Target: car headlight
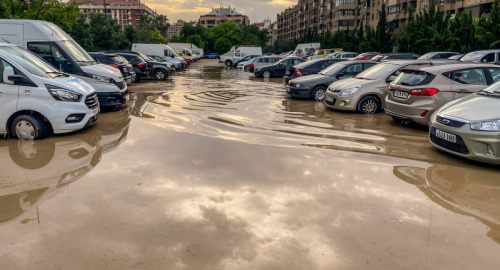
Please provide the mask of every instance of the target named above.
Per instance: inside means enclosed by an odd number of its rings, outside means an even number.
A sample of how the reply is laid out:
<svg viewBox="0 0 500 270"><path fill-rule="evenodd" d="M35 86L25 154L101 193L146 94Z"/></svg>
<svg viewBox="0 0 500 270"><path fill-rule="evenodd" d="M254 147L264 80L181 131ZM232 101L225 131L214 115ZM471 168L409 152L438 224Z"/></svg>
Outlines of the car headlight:
<svg viewBox="0 0 500 270"><path fill-rule="evenodd" d="M356 92L361 86L360 85L350 88L344 90L340 95L343 96L350 95Z"/></svg>
<svg viewBox="0 0 500 270"><path fill-rule="evenodd" d="M83 96L83 95L70 90L65 89L60 87L49 85L45 85L48 91L54 99L61 101L78 102L80 102Z"/></svg>
<svg viewBox="0 0 500 270"><path fill-rule="evenodd" d="M470 126L471 130L486 131L500 131L500 120L489 120L487 121L474 122L470 124L472 125Z"/></svg>
<svg viewBox="0 0 500 270"><path fill-rule="evenodd" d="M87 74L87 76L101 82L108 83L112 83L112 79L108 77L97 75L91 74Z"/></svg>
<svg viewBox="0 0 500 270"><path fill-rule="evenodd" d="M300 84L295 84L295 87L300 87L302 85Z"/></svg>

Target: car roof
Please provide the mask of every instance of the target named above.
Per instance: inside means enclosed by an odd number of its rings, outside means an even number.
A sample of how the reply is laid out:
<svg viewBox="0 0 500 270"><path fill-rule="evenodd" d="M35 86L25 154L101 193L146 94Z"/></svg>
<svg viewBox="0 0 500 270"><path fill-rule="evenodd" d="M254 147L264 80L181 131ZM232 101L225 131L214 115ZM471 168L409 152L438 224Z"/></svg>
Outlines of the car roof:
<svg viewBox="0 0 500 270"><path fill-rule="evenodd" d="M494 52L499 52L500 50L500 49L489 49L487 50L479 50L471 52L469 53L475 53L479 52L483 53Z"/></svg>
<svg viewBox="0 0 500 270"><path fill-rule="evenodd" d="M481 63L475 62L458 62L454 61L454 63L443 63L431 65L427 65L419 67L409 68L410 69L421 70L429 73L436 74L440 72L445 72L455 70L465 69L469 68L486 67L491 67L500 68L498 65ZM432 61L434 63L438 61Z"/></svg>

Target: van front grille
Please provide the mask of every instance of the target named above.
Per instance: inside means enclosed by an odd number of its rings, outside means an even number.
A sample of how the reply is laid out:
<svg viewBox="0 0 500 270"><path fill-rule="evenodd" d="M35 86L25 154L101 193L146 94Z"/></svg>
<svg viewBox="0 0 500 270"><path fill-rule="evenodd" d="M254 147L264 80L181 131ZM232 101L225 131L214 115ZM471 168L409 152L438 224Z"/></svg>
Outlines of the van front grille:
<svg viewBox="0 0 500 270"><path fill-rule="evenodd" d="M85 100L85 103L89 109L95 109L99 107L99 103L97 93L94 93L94 94L87 96Z"/></svg>

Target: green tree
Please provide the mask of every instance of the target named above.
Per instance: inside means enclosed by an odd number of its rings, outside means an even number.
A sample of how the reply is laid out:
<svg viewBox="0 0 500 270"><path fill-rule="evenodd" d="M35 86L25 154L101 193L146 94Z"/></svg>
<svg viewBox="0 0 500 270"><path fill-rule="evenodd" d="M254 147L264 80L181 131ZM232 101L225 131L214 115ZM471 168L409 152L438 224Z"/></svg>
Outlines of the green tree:
<svg viewBox="0 0 500 270"><path fill-rule="evenodd" d="M178 43L182 43L183 41L181 37L182 36L177 35L173 35L170 39L169 42Z"/></svg>
<svg viewBox="0 0 500 270"><path fill-rule="evenodd" d="M204 48L204 41L202 40L200 35L196 34L197 35L193 35L187 38L186 42L189 43L190 43L200 48Z"/></svg>
<svg viewBox="0 0 500 270"><path fill-rule="evenodd" d="M150 30L149 32L148 30L149 38L149 43L156 44L166 44L166 40L161 34L159 30Z"/></svg>
<svg viewBox="0 0 500 270"><path fill-rule="evenodd" d="M90 24L86 22L84 16L80 16L77 21L77 22L68 33L77 43L85 49L88 50L93 50L94 46L93 42L94 38Z"/></svg>
<svg viewBox="0 0 500 270"><path fill-rule="evenodd" d="M217 39L214 45L214 48L215 52L222 53L224 53L230 50L233 45L233 43L228 39L224 37Z"/></svg>

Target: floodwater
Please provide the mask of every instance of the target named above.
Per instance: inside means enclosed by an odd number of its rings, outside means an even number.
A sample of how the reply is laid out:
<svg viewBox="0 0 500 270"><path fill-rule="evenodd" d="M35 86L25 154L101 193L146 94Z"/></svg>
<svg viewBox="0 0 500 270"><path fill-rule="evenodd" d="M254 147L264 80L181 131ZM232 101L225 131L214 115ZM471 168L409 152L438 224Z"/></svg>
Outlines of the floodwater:
<svg viewBox="0 0 500 270"><path fill-rule="evenodd" d="M122 111L103 113L95 126L75 134L54 137L41 141L0 140L0 269L300 269L500 269L500 169L471 162L437 152L430 144L425 130L394 124L385 113L368 116L330 111L319 103L288 98L279 79L253 79L248 73L216 67L191 67L165 82L144 81L131 87L131 101Z"/></svg>

